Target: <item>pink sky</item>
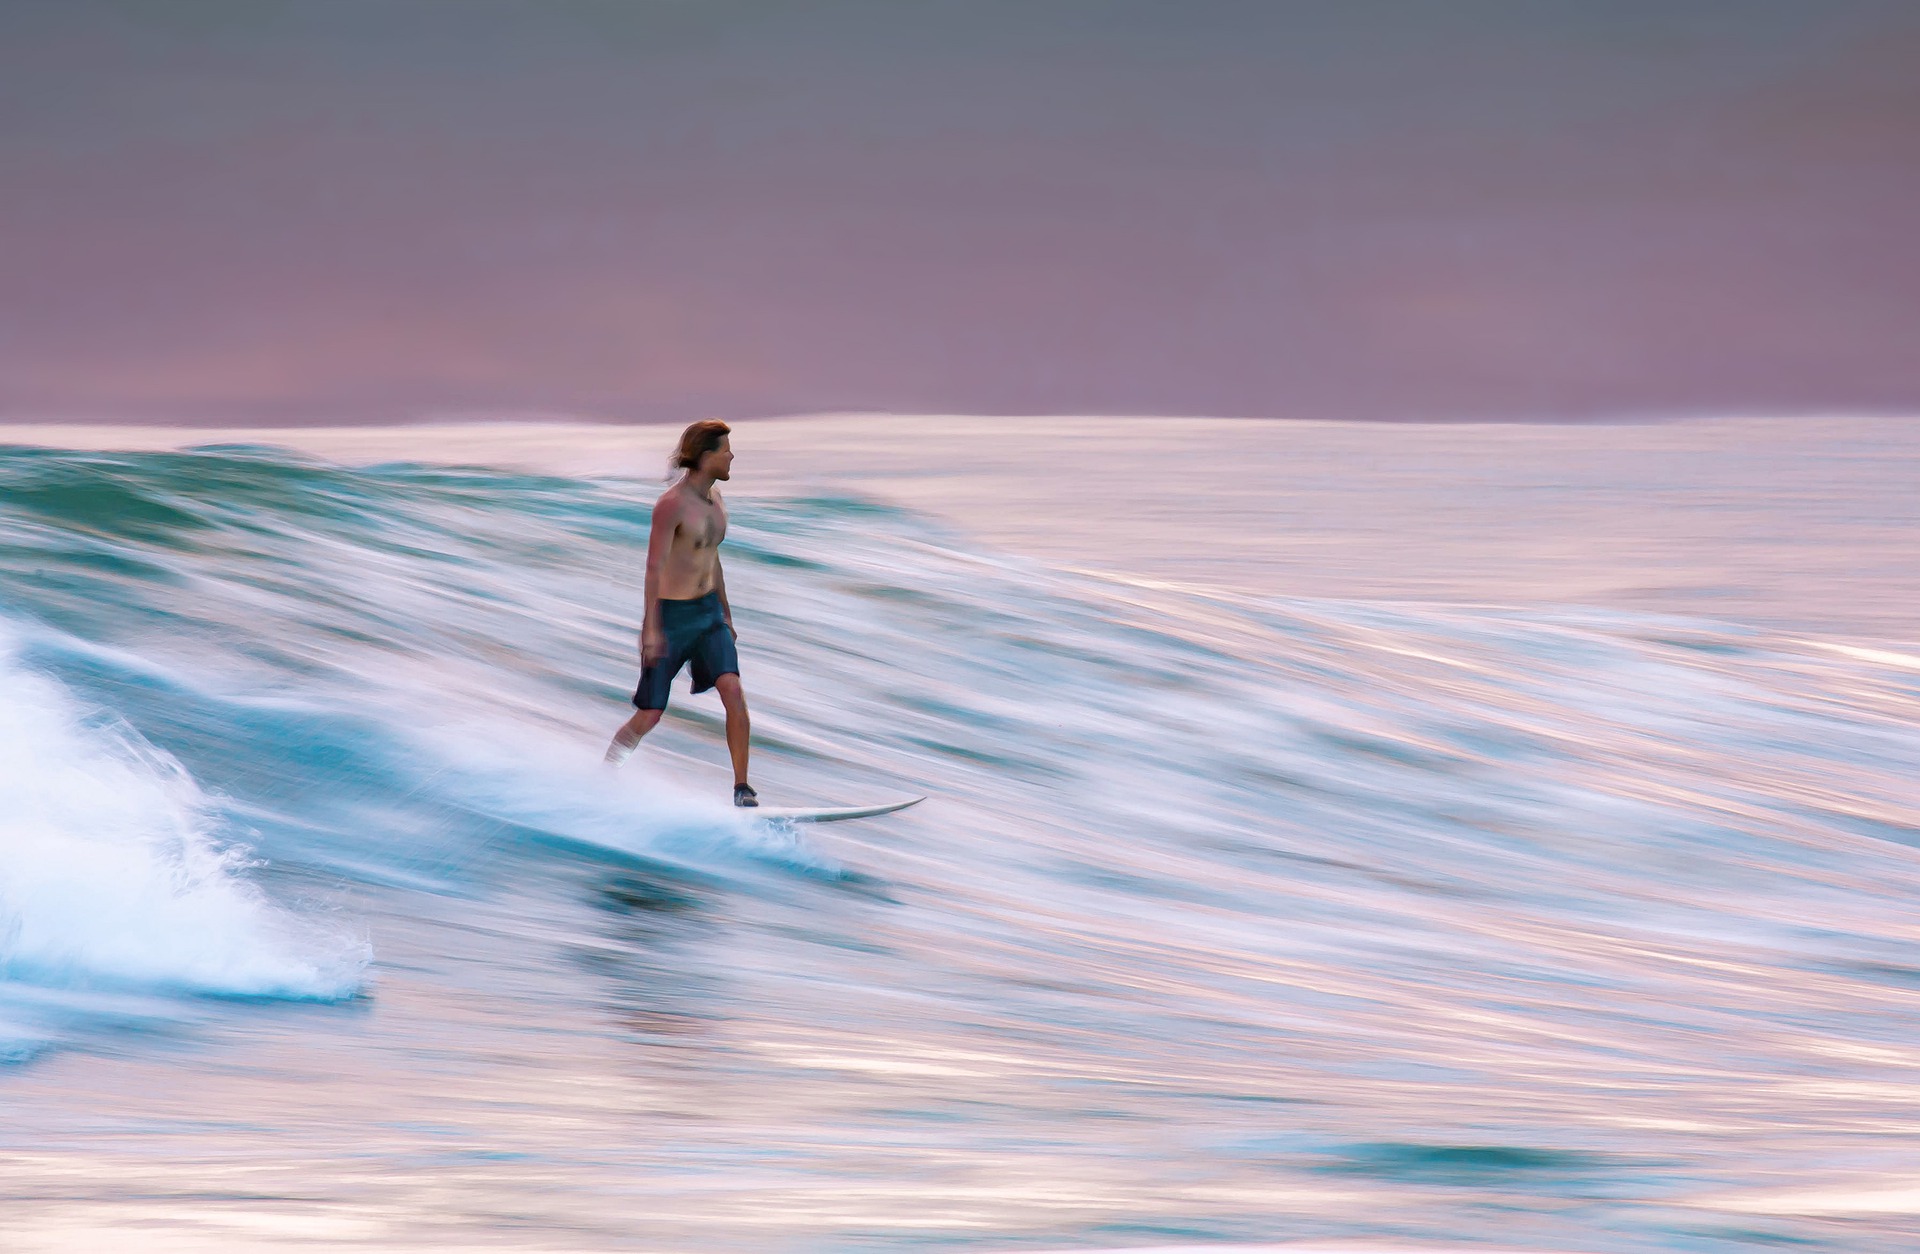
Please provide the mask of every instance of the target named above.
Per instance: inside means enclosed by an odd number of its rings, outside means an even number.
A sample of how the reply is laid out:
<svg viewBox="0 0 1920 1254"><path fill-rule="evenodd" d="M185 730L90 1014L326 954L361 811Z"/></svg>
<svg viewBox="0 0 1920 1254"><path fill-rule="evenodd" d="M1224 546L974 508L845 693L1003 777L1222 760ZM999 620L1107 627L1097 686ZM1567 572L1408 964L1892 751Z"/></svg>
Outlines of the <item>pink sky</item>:
<svg viewBox="0 0 1920 1254"><path fill-rule="evenodd" d="M1895 3L1694 2L1149 0L767 4L472 0L187 1L149 8L20 0L0 17L0 417L358 421L451 412L540 411L637 418L858 408L982 412L1141 412L1365 418L1579 418L1623 413L1920 410L1920 11Z"/></svg>

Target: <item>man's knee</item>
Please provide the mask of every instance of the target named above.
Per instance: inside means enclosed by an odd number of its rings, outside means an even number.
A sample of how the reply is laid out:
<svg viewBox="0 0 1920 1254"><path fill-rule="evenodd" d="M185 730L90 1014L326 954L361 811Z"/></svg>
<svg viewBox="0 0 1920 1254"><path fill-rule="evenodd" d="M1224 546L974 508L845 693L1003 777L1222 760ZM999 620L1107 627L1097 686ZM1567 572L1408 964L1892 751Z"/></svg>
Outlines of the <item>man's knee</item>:
<svg viewBox="0 0 1920 1254"><path fill-rule="evenodd" d="M635 736L643 735L655 727L665 712L661 710L639 709L626 724L625 730Z"/></svg>
<svg viewBox="0 0 1920 1254"><path fill-rule="evenodd" d="M738 674L728 673L715 678L714 687L724 706L730 711L737 710L744 712L745 708L744 693Z"/></svg>

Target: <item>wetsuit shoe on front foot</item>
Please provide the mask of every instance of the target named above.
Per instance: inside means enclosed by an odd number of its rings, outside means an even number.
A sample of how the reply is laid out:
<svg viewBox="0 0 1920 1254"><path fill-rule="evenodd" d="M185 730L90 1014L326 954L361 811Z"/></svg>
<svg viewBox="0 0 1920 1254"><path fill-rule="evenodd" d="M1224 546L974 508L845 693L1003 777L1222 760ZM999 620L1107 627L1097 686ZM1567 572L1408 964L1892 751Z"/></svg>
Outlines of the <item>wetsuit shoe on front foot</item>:
<svg viewBox="0 0 1920 1254"><path fill-rule="evenodd" d="M733 791L733 804L737 807L758 807L757 793L749 784L736 784Z"/></svg>

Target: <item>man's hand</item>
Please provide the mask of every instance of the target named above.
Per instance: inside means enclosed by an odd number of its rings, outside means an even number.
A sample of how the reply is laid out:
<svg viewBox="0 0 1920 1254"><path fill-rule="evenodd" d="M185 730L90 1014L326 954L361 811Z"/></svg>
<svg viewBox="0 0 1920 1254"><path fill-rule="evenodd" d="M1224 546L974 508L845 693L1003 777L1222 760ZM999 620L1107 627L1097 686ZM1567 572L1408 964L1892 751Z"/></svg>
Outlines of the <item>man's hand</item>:
<svg viewBox="0 0 1920 1254"><path fill-rule="evenodd" d="M733 639L737 642L737 630L729 619L726 624Z"/></svg>
<svg viewBox="0 0 1920 1254"><path fill-rule="evenodd" d="M643 667L655 665L664 657L667 647L664 631L656 628L642 633L640 651Z"/></svg>

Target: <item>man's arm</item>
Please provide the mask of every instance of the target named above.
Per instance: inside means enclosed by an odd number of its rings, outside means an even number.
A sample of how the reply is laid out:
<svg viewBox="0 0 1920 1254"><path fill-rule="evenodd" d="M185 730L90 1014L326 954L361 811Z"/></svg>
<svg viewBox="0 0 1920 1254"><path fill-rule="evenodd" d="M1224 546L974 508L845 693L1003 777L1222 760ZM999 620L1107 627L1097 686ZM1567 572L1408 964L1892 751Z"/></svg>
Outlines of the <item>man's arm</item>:
<svg viewBox="0 0 1920 1254"><path fill-rule="evenodd" d="M670 553L679 521L678 501L664 494L653 508L644 579L644 602L643 623L640 635L640 651L643 665L650 665L665 653L665 639L659 612L661 569Z"/></svg>

